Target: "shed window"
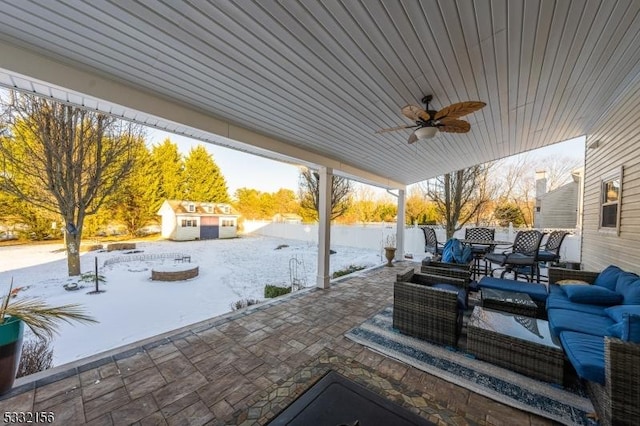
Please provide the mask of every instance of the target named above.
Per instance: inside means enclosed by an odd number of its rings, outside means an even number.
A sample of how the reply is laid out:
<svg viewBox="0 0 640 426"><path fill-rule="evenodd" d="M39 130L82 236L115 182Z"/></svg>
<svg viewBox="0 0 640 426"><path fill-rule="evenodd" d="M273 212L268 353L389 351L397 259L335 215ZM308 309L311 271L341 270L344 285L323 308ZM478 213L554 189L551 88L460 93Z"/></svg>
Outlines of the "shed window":
<svg viewBox="0 0 640 426"><path fill-rule="evenodd" d="M608 176L601 181L601 194L600 227L604 229L610 229L619 230L620 214L621 183L622 181L622 169L619 172Z"/></svg>
<svg viewBox="0 0 640 426"><path fill-rule="evenodd" d="M181 224L182 227L197 227L197 220L195 219L182 219Z"/></svg>
<svg viewBox="0 0 640 426"><path fill-rule="evenodd" d="M191 212L195 212L195 204L189 204L188 207L188 211Z"/></svg>

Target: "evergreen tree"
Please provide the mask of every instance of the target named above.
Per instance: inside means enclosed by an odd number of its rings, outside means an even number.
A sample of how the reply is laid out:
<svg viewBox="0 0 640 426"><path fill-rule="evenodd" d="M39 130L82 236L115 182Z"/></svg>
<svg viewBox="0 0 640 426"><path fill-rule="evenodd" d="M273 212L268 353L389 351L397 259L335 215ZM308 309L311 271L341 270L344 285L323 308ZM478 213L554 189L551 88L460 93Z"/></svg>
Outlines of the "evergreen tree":
<svg viewBox="0 0 640 426"><path fill-rule="evenodd" d="M212 155L208 153L204 146L200 145L191 149L184 163L184 182L185 194L184 198L191 201L228 203L229 199L228 191L225 179L215 162Z"/></svg>
<svg viewBox="0 0 640 426"><path fill-rule="evenodd" d="M155 167L151 159L151 155L143 140L136 141L136 147L134 155L135 163L131 174L122 183L108 206L112 213L113 217L126 227L128 234L137 235L143 227L157 220L158 205L165 201L157 199L157 175L153 173Z"/></svg>
<svg viewBox="0 0 640 426"><path fill-rule="evenodd" d="M151 162L152 166L149 171L153 176L149 176L149 181L154 183L150 186L155 189L156 193L153 198L156 201L150 206L151 210L158 211L165 199L183 199L185 195L184 187L185 188L183 176L184 172L184 165L182 157L179 152L177 145L167 138L159 145L153 147L151 154Z"/></svg>

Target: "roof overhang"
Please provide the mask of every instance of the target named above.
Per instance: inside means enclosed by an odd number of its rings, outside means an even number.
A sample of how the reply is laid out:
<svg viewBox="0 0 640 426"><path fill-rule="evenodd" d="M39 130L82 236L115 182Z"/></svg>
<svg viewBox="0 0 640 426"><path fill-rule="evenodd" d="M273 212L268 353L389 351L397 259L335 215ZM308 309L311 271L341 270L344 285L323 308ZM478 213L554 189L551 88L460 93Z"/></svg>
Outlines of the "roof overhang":
<svg viewBox="0 0 640 426"><path fill-rule="evenodd" d="M0 63L2 84L107 112L190 137L289 162L329 167L338 173L389 188L397 188L448 172L587 134L590 128L627 88L640 71L640 2L624 0L565 2L490 0L449 2L312 0L307 2L246 1L240 2L190 2L158 0L151 3L85 2L17 2L0 0ZM432 107L438 108L464 100L484 100L488 107L466 117L472 126L467 134L440 134L432 139L407 145L409 130L375 135L375 129L410 123L399 114L402 105L419 103L424 94L433 94Z"/></svg>

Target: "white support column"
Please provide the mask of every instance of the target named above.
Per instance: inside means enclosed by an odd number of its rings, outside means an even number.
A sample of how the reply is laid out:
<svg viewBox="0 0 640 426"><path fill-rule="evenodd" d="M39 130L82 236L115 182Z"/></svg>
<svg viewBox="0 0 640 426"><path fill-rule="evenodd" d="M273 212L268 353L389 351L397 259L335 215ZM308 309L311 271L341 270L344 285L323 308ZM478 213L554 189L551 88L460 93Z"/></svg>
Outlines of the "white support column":
<svg viewBox="0 0 640 426"><path fill-rule="evenodd" d="M400 261L404 259L404 255L405 251L404 247L405 225L405 189L401 189L398 191L397 204L397 212L396 235L396 253L395 260Z"/></svg>
<svg viewBox="0 0 640 426"><path fill-rule="evenodd" d="M319 226L317 270L317 287L323 289L329 289L330 285L329 267L330 265L330 236L331 204L332 178L333 169L320 166L319 171Z"/></svg>

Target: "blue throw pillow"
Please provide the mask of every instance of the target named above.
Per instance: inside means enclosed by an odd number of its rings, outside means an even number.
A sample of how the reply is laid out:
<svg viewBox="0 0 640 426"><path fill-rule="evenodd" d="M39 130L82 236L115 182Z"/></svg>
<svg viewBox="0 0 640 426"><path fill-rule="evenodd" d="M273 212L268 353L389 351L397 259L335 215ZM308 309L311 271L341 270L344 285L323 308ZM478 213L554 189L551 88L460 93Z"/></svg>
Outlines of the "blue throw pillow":
<svg viewBox="0 0 640 426"><path fill-rule="evenodd" d="M616 285L619 274L623 272L618 266L610 265L601 272L594 281L593 285L607 288L610 290L615 290Z"/></svg>
<svg viewBox="0 0 640 426"><path fill-rule="evenodd" d="M622 304L629 305L635 305L640 304L640 278L635 274L628 272L624 272L618 275L615 291L623 296L623 300Z"/></svg>
<svg viewBox="0 0 640 426"><path fill-rule="evenodd" d="M622 295L603 287L597 287L593 285L589 286L581 285L567 285L562 287L562 289L565 293L571 302L578 303L602 305L606 305L610 306L620 304L623 299Z"/></svg>
<svg viewBox="0 0 640 426"><path fill-rule="evenodd" d="M605 313L615 322L621 322L625 313L629 314L640 315L640 304L635 304L633 305L622 305L612 306L605 309Z"/></svg>

